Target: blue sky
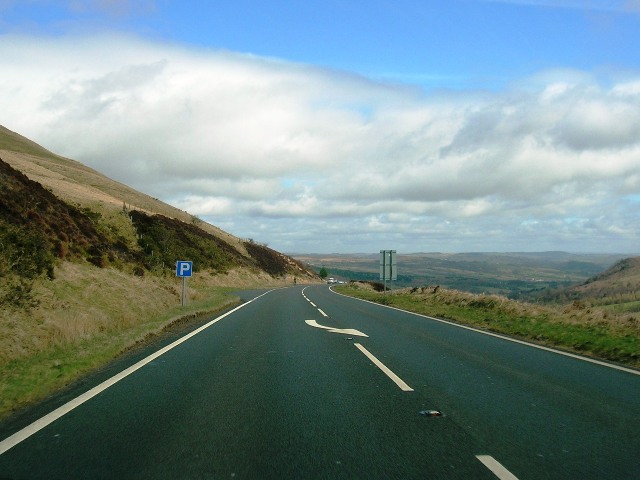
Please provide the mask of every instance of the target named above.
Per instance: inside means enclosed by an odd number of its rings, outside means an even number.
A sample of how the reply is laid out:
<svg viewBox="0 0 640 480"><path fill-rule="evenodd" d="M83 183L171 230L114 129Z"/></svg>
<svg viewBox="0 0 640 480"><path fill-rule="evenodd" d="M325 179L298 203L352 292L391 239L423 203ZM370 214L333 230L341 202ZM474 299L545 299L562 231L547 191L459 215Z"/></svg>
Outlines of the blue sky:
<svg viewBox="0 0 640 480"><path fill-rule="evenodd" d="M554 250L638 253L640 176L640 48L640 0L590 0L312 1L298 2L126 0L0 0L0 123L112 177L188 211L239 236L254 238L284 252L368 252L390 247L401 251L509 251Z"/></svg>
<svg viewBox="0 0 640 480"><path fill-rule="evenodd" d="M302 2L241 0L212 2L153 0L132 1L104 0L49 1L45 0L1 1L3 30L55 35L96 30L131 32L148 38L204 48L223 49L350 71L375 79L407 82L429 88L502 88L507 82L550 68L570 68L589 71L638 69L640 56L632 46L639 36L640 3L625 0L531 1L452 0L448 1L375 1L313 0Z"/></svg>

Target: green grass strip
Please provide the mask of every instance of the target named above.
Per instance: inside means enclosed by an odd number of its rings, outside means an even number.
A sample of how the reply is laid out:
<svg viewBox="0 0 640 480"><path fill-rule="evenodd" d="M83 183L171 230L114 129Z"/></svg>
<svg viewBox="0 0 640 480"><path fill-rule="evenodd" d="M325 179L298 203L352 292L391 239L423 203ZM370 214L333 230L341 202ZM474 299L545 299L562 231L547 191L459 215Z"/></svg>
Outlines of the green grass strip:
<svg viewBox="0 0 640 480"><path fill-rule="evenodd" d="M635 330L601 322L597 324L584 324L568 322L559 310L555 315L549 307L542 311L534 305L530 306L531 313L514 315L510 310L512 301L491 296L473 296L473 301L453 302L449 299L442 301L443 295L414 295L407 293L383 293L342 286L335 288L340 293L412 312L447 320L543 345L640 368L640 338ZM522 304L518 304L520 312L528 308Z"/></svg>
<svg viewBox="0 0 640 480"><path fill-rule="evenodd" d="M206 300L190 303L183 307L177 306L167 311L163 315L143 320L137 325L115 332L106 332L75 342L48 348L33 355L0 365L0 419L7 416L13 411L43 399L83 376L108 363L135 345L145 341L177 322L192 321L197 316L212 314L239 302L227 293L233 289L225 288L209 289Z"/></svg>

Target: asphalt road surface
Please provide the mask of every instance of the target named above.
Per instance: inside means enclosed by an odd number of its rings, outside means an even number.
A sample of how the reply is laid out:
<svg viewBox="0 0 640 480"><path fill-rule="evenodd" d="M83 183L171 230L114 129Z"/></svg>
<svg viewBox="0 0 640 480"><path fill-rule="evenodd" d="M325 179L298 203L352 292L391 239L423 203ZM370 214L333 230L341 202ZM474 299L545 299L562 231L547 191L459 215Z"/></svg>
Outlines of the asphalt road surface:
<svg viewBox="0 0 640 480"><path fill-rule="evenodd" d="M266 292L242 292L245 303L173 342L123 361L106 377L76 388L13 421L0 426L0 479L227 479L441 478L446 479L640 479L640 376L638 372L590 362L333 293L327 286L299 286Z"/></svg>

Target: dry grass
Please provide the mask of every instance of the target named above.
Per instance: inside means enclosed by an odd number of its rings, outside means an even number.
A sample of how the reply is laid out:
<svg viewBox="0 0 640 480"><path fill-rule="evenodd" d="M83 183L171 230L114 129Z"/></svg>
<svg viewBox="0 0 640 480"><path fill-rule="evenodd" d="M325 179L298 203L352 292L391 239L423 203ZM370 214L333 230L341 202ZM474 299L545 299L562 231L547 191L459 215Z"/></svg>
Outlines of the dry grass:
<svg viewBox="0 0 640 480"><path fill-rule="evenodd" d="M35 287L35 295L40 301L39 307L31 310L0 310L0 365L35 354L44 350L90 340L98 335L123 331L142 325L153 324L155 318L166 318L169 311L171 316L153 327L160 328L183 313L191 313L195 310L207 310L207 300L216 292L230 289L252 288L292 284L292 279L285 278L276 280L263 273L252 273L246 270L234 270L222 275L197 274L186 282L188 303L186 309L179 307L181 294L181 281L175 277L134 276L112 269L100 269L91 265L65 262L56 271L56 280L39 279ZM149 333L145 328L141 334L145 335Z"/></svg>
<svg viewBox="0 0 640 480"><path fill-rule="evenodd" d="M562 306L541 305L517 301L496 295L482 295L446 289L440 289L433 294L433 289L426 289L418 293L413 289L404 289L396 292L398 294L416 294L424 300L444 305L454 305L465 308L475 308L486 311L498 311L513 318L528 318L558 324L603 327L623 335L628 334L634 335L640 338L640 315L631 313L625 314L617 314L602 308L584 306L578 302Z"/></svg>
<svg viewBox="0 0 640 480"><path fill-rule="evenodd" d="M274 279L263 273L254 273L247 270L232 270L222 275L197 274L187 281L187 307L180 307L181 281L174 276L161 277L150 275L138 277L113 269L100 269L90 264L64 262L55 270L55 280L38 279L34 292L40 303L37 308L30 310L0 310L0 418L15 409L48 396L57 389L111 360L132 346L141 342L182 318L213 312L238 301L229 292L234 289L284 285L293 283L293 278Z"/></svg>
<svg viewBox="0 0 640 480"><path fill-rule="evenodd" d="M175 303L177 295L175 288L167 282L163 285L158 279L150 277L134 277L112 269L99 269L89 264L83 265L65 262L56 271L56 279L52 281L41 279L35 284L34 295L41 303L33 310L5 311L0 312L0 363L4 363L42 350L92 338L96 334L121 330L136 324L141 318L161 313Z"/></svg>

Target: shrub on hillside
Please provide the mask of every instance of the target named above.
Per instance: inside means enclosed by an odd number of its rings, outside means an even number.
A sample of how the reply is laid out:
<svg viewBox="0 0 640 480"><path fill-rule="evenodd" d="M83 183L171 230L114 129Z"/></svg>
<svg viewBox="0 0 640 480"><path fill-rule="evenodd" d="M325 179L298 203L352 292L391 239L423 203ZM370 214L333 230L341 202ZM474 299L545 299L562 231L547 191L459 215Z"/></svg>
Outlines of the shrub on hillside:
<svg viewBox="0 0 640 480"><path fill-rule="evenodd" d="M131 251L124 240L119 237L119 232L106 223L102 214L85 207L81 209L69 204L58 198L40 184L31 180L24 174L0 159L0 218L4 224L22 228L22 237L27 233L41 239L41 247L57 258L71 260L86 259L97 265L105 265L114 261L125 263L140 264L139 252Z"/></svg>
<svg viewBox="0 0 640 480"><path fill-rule="evenodd" d="M236 265L240 265L244 261L236 250L230 245L217 237L206 232L195 225L186 223L160 215L149 215L143 212L134 210L129 213L138 236L138 242L145 255L145 260L149 268L163 271L174 268L177 260L193 260L194 271L209 270L224 272Z"/></svg>
<svg viewBox="0 0 640 480"><path fill-rule="evenodd" d="M265 246L256 243L252 241L245 241L244 245L248 252L261 269L273 276L280 276L286 274L288 265L284 257L277 252Z"/></svg>
<svg viewBox="0 0 640 480"><path fill-rule="evenodd" d="M34 306L31 291L33 283L38 276L45 274L52 279L54 275L54 258L47 241L42 235L20 226L10 225L0 219L0 305L18 308Z"/></svg>

